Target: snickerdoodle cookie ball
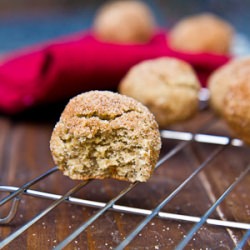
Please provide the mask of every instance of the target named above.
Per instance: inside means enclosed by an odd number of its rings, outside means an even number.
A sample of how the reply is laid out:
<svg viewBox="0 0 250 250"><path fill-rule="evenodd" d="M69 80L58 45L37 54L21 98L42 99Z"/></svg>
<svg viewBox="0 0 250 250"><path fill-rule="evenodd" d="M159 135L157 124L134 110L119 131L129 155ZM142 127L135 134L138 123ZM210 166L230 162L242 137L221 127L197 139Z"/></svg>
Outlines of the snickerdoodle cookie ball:
<svg viewBox="0 0 250 250"><path fill-rule="evenodd" d="M222 54L229 54L233 37L233 29L231 25L226 21L212 14L205 13L188 17L181 20L170 30L169 37L169 43L172 48L182 51L191 52L206 52Z"/></svg>
<svg viewBox="0 0 250 250"><path fill-rule="evenodd" d="M54 129L51 137L50 146L53 158L55 162L63 173L73 179L82 179L80 180L94 179L113 178L121 180L145 182L150 177L155 167L158 158L161 145L161 141L158 126L151 112L145 106L133 99L119 94L107 91L91 91L79 95L70 100Z"/></svg>
<svg viewBox="0 0 250 250"><path fill-rule="evenodd" d="M250 80L250 57L245 57L247 58L235 59L229 62L223 66L214 71L208 80L208 86L210 93L210 104L215 111L219 114L222 115L224 111L225 100L225 96L228 95L232 85L236 85L236 87L241 83L249 84Z"/></svg>
<svg viewBox="0 0 250 250"><path fill-rule="evenodd" d="M245 57L247 58L236 59L230 62L224 66L215 71L209 80L210 100L211 106L217 113L223 117L236 136L240 138L247 143L250 144L250 57Z"/></svg>
<svg viewBox="0 0 250 250"><path fill-rule="evenodd" d="M148 60L140 63L131 68L127 74L122 80L119 85L119 92L123 94L134 98L148 107L150 111L154 114L160 127L164 127L179 121L181 121L189 118L196 113L199 104L198 97L200 86L200 84L191 66L187 63L178 59L172 58L164 57L159 59Z"/></svg>
<svg viewBox="0 0 250 250"><path fill-rule="evenodd" d="M114 1L106 4L98 11L94 21L93 29L96 36L101 40L112 42L121 43L143 43L149 41L153 34L155 29L155 23L153 15L150 10L148 6L144 3L139 1L128 1Z"/></svg>

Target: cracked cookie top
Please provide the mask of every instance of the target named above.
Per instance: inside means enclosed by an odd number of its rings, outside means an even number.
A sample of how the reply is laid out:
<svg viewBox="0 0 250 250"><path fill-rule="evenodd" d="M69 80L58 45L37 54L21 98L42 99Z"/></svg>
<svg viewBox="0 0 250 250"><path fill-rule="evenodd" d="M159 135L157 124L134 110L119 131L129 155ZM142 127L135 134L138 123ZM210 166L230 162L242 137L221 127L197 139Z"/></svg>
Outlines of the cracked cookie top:
<svg viewBox="0 0 250 250"><path fill-rule="evenodd" d="M138 181L146 181L150 176L154 168L158 158L161 145L161 141L157 123L152 113L143 105L132 98L120 94L107 91L91 91L79 95L71 99L62 114L59 121L56 125L51 136L50 147L54 161L64 173L73 179L114 178L121 180Z"/></svg>
<svg viewBox="0 0 250 250"><path fill-rule="evenodd" d="M125 127L132 130L136 133L142 133L145 129L147 134L151 129L159 128L153 115L144 105L130 97L129 97L108 91L91 91L79 95L71 99L62 114L60 119L60 123L64 123L66 128L76 135L77 134L84 134L89 136L90 128L94 134L95 130L109 129L107 128L113 129L121 127ZM74 129L78 126L78 130Z"/></svg>
<svg viewBox="0 0 250 250"><path fill-rule="evenodd" d="M200 83L191 65L179 59L167 57L162 57L143 61L132 67L121 81L118 88L120 93L132 97L147 106L154 115L159 125L164 128L174 123L188 119L196 113L198 109L198 95L200 88Z"/></svg>

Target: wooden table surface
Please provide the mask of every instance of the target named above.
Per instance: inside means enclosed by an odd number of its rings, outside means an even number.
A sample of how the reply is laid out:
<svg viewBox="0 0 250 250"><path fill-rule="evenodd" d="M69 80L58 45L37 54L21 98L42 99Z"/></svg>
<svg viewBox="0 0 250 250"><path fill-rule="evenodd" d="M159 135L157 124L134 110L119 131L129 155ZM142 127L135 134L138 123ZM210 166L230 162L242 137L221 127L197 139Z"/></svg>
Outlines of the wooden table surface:
<svg viewBox="0 0 250 250"><path fill-rule="evenodd" d="M61 107L54 109L40 109L15 117L0 116L0 186L6 185L19 186L23 184L54 166L49 149L49 141L53 127L61 111ZM214 202L249 164L250 158L250 149L246 147L236 147L228 146L198 175L175 196L161 211L172 213L197 216L202 216ZM152 209L158 204L185 180L218 146L192 142L177 154L155 171L151 179L146 183L141 183L119 200L116 204L148 209ZM51 249L99 210L78 205L63 203L54 209L5 247L4 249ZM86 229L83 233L70 243L66 249L114 249L145 216L108 211ZM166 219L154 218L128 246L128 249L173 249L185 236L194 224L193 223ZM217 219L250 223L250 174L248 174L233 190L210 217ZM205 224L194 236L185 249L233 249L236 243L240 241L246 231L239 229L227 228ZM46 207L54 201L23 195L15 218L11 223L0 227L0 240L4 239L10 234L46 208ZM78 192L74 196L86 199L107 202L129 184L125 182L110 180L94 180ZM228 130L223 121L219 121L210 111L203 111L191 120L174 126L169 129L196 132L200 130L205 133L228 135ZM33 189L59 194L63 194L78 183L67 178L58 171L31 188ZM181 142L163 139L163 155ZM9 203L1 207L0 214L2 218L8 212ZM250 249L250 240L249 240L244 249ZM8 193L0 193L1 199Z"/></svg>

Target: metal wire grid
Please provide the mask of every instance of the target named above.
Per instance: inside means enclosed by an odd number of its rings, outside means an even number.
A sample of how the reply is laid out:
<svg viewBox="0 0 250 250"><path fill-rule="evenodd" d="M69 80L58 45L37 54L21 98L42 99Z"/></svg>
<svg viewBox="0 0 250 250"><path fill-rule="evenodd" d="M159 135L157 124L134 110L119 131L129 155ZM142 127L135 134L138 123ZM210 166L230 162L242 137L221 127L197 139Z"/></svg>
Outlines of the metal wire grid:
<svg viewBox="0 0 250 250"><path fill-rule="evenodd" d="M161 158L155 167L157 168L185 148L190 142L209 143L217 145L214 151L193 171L191 175L182 182L171 194L166 197L152 210L142 209L115 204L118 200L131 190L137 186L139 182L132 183L107 203L93 201L72 197L73 194L88 184L91 181L85 181L80 183L63 195L48 193L30 189L30 187L40 181L42 181L57 171L57 167L53 168L34 179L28 182L21 187L5 186L0 186L0 191L11 193L0 201L0 207L7 203L13 201L8 215L4 218L0 218L0 224L7 224L14 219L22 194L40 198L44 198L54 200L52 204L6 238L0 242L0 249L7 245L26 230L60 204L64 202L98 208L100 210L87 220L55 247L55 249L61 249L65 247L86 229L90 225L108 210L115 210L113 211L142 215L146 216L127 236L116 248L117 250L124 249L140 232L155 216L164 219L168 219L191 222L195 223L186 236L176 247L176 249L183 249L188 243L199 229L204 223L222 227L244 229L245 233L235 249L242 249L250 236L250 224L246 223L213 219L208 218L211 214L233 189L237 185L241 182L244 177L249 173L250 165L245 168L245 169L204 214L200 217L190 216L171 213L161 212L161 209L166 205L199 173L229 145L239 147L243 145L242 141L238 139L231 139L228 137L203 134L200 133L194 134L187 132L180 132L164 130L160 132L163 139L164 138L180 140L179 144Z"/></svg>

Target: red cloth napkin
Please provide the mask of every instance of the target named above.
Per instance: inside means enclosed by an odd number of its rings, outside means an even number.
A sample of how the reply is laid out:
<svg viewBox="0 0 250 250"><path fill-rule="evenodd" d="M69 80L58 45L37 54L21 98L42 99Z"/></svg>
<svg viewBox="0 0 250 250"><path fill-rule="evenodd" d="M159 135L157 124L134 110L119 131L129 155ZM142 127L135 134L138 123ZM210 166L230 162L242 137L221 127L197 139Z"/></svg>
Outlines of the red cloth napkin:
<svg viewBox="0 0 250 250"><path fill-rule="evenodd" d="M24 110L38 104L54 102L63 99L68 98L81 92L95 89L102 90L115 89L130 67L143 60L165 56L175 57L189 62L195 69L202 82L203 86L205 86L206 79L211 72L228 61L231 57L204 53L194 54L175 51L169 48L166 41L166 34L162 33L156 34L150 42L146 44L137 44L125 45L106 43L97 40L90 34L85 33L65 40L54 41L39 48L23 52L19 52L13 57L0 64L0 110L5 113L13 114Z"/></svg>

